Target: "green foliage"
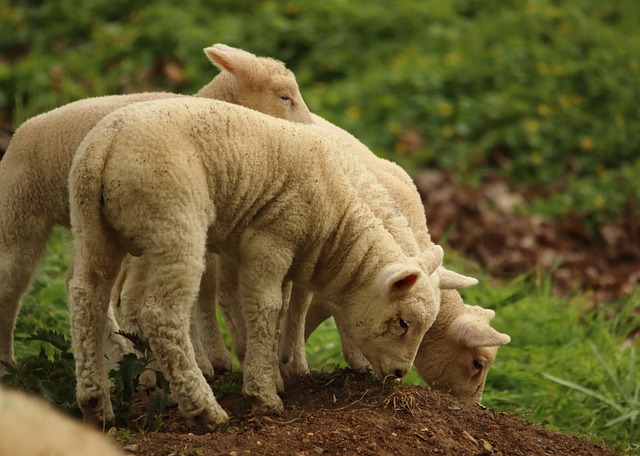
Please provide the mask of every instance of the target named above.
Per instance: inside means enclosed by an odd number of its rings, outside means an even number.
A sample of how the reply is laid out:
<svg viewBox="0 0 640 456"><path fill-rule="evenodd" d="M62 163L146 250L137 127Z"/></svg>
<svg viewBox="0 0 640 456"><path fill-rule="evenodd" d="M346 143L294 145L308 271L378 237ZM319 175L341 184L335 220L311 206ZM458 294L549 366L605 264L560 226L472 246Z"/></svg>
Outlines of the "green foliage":
<svg viewBox="0 0 640 456"><path fill-rule="evenodd" d="M124 425L129 423L132 402L136 391L140 385L140 377L146 370L152 370L156 381L155 390L150 394L147 412L145 419L140 429L147 430L156 426L156 416L167 408L170 391L169 384L162 372L148 367L153 359L153 354L147 341L142 339L133 333L119 332L119 334L131 341L135 352L125 354L118 363L118 368L110 371L109 376L112 381L115 400L113 405L117 420Z"/></svg>
<svg viewBox="0 0 640 456"><path fill-rule="evenodd" d="M20 357L14 364L2 363L8 371L0 380L5 386L42 396L69 414L79 415L80 411L77 405L75 391L75 361L71 348L71 343L63 334L50 330L39 330L28 340L48 343L54 350L50 356L43 346L37 353ZM110 371L109 375L113 385L113 407L119 422L125 423L130 416L133 396L140 383L140 376L147 368L152 359L152 354L148 344L133 334L119 333L133 342L134 347L141 355L134 353L125 354L118 364L118 368ZM144 422L140 426L140 430L148 430L157 425L156 416L167 408L170 392L168 383L161 372L155 370L156 390L150 394L148 407Z"/></svg>
<svg viewBox="0 0 640 456"><path fill-rule="evenodd" d="M557 383L572 389L595 400L595 406L604 407L610 413L614 413L618 415L604 424L606 428L620 423L628 427L629 441L634 443L638 427L637 419L640 414L640 383L637 382L636 369L635 347L631 348L629 366L627 370L621 373L622 377L618 378L619 373L613 373L620 370L615 366L611 367L602 357L595 345L591 343L591 348L598 361L607 375L610 383L609 385L596 385L603 391L599 392L567 380L558 378L548 374L542 374L547 378Z"/></svg>
<svg viewBox="0 0 640 456"><path fill-rule="evenodd" d="M640 137L638 112L640 57L640 13L634 0L604 3L591 0L520 0L500 1L455 0L396 1L392 8L382 3L335 0L241 2L188 0L177 5L167 0L152 2L46 0L38 3L10 0L0 10L0 56L0 106L16 126L29 117L73 100L90 96L146 90L164 90L193 93L217 73L200 49L218 41L284 60L296 73L308 107L347 129L380 154L397 160L407 167L434 166L454 171L471 183L492 168L508 175L511 183L552 187L556 196L533 201L532 209L553 216L577 214L599 224L637 204ZM410 130L417 133L423 142L409 146L401 138Z"/></svg>
<svg viewBox="0 0 640 456"><path fill-rule="evenodd" d="M51 357L42 346L38 353L19 358L15 364L4 364L8 371L0 380L5 385L13 389L17 389L42 396L46 398L60 408L69 413L78 413L75 395L75 363L71 348L71 343L62 335L50 330L38 330L29 340L46 342L56 349Z"/></svg>
<svg viewBox="0 0 640 456"><path fill-rule="evenodd" d="M635 349L624 342L633 329L639 326L640 292L608 307L615 317L611 318L603 312L587 313L582 312L586 298L578 295L570 299L562 299L552 296L548 276L537 280L533 277L521 277L498 287L483 281L477 286L464 291L465 302L496 309L497 315L492 325L512 337L511 343L501 348L494 364L489 373L483 401L493 409L514 411L524 414L527 418L553 429L602 439L610 445L626 441L629 448L639 444L637 431L638 399L640 388L640 372L636 367Z"/></svg>
<svg viewBox="0 0 640 456"><path fill-rule="evenodd" d="M23 301L15 331L15 346L16 356L20 357L38 350L38 347L30 336L35 333L41 328L47 328L69 337L68 311L65 282L67 270L68 254L68 242L70 235L67 231L57 227L54 231L42 262L34 280L30 291ZM44 350L49 350L48 345Z"/></svg>

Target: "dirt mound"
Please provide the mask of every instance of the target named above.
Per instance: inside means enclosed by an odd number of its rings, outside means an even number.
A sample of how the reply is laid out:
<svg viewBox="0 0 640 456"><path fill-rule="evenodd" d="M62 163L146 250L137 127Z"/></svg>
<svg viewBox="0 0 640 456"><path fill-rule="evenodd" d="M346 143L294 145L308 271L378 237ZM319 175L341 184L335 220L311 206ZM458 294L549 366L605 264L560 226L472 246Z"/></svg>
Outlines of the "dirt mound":
<svg viewBox="0 0 640 456"><path fill-rule="evenodd" d="M220 403L232 416L231 425L219 433L200 434L172 408L158 417L159 429L152 432L136 433L136 423L143 421L147 400L143 395L137 399L133 416L127 426L133 432L122 444L128 452L139 456L180 455L238 455L249 454L282 455L403 455L426 454L459 455L559 455L586 456L618 454L601 445L573 436L556 433L538 426L515 414L495 412L478 406L462 405L448 395L416 386L383 384L349 370L341 370L331 373L315 374L311 377L298 378L288 382L283 398L287 413L284 417L257 417L251 414L249 404L238 391L241 379L238 373L220 375L215 382L238 385L235 391L220 398Z"/></svg>

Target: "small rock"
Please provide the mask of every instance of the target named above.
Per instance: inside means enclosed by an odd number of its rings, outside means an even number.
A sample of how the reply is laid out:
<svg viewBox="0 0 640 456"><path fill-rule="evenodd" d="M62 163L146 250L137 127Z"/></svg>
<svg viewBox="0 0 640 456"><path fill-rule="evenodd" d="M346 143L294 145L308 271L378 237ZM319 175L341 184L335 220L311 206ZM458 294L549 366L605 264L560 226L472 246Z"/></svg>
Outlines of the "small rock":
<svg viewBox="0 0 640 456"><path fill-rule="evenodd" d="M318 447L314 447L313 449L314 453L315 453L320 455L324 453L324 450L322 448Z"/></svg>
<svg viewBox="0 0 640 456"><path fill-rule="evenodd" d="M483 439L481 439L480 442L479 442L482 447L489 452L493 452L493 448L491 444L487 441Z"/></svg>
<svg viewBox="0 0 640 456"><path fill-rule="evenodd" d="M131 453L135 453L138 451L139 445L137 444L130 444L125 446L124 445L123 450L126 452Z"/></svg>
<svg viewBox="0 0 640 456"><path fill-rule="evenodd" d="M466 431L463 431L462 434L463 437L476 445L478 445L478 441Z"/></svg>

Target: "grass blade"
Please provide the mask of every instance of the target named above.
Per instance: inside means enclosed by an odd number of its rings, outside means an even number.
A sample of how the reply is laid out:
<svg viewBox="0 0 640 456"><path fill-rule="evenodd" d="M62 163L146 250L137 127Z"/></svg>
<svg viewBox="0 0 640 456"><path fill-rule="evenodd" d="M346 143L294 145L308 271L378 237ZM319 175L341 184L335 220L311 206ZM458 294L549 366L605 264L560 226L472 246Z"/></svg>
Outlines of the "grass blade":
<svg viewBox="0 0 640 456"><path fill-rule="evenodd" d="M543 373L543 376L554 382L573 389L583 393L589 396L599 400L609 405L616 410L621 414L625 412L623 408L617 403L594 391L590 389L566 380L553 376L549 374Z"/></svg>

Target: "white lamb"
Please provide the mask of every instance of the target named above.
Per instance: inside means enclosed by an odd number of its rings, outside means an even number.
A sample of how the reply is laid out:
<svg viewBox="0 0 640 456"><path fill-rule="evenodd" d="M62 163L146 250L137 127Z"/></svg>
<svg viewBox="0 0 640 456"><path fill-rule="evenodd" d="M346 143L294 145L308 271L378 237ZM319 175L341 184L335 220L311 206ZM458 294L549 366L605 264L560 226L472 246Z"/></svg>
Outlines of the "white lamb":
<svg viewBox="0 0 640 456"><path fill-rule="evenodd" d="M440 311L433 327L438 336L430 337L428 330L415 362L416 367L421 376L433 387L449 391L459 399L468 402L480 402L488 370L495 357L498 346L509 343L509 336L499 333L489 325L490 318L474 318L476 306L459 306L462 301L457 291L443 291ZM377 157L353 136L318 116L313 115L314 122L326 134L340 138L345 148L366 166L398 205L401 213L407 218L410 230L421 251L432 246L421 198L411 177L395 163ZM321 322L332 315L331 304L320 294L315 294L310 304L305 328L305 305L293 305L294 312L288 313L280 348L283 375L300 375L308 372L303 342ZM345 359L352 368L365 371L371 367L366 359L353 344L338 315L335 321L341 334ZM294 288L291 301L308 302L310 298L305 291ZM466 321L465 332L456 331L454 327L450 328L453 321ZM477 281L460 280L453 289L473 285ZM456 356L443 365L446 356L454 353ZM408 243L399 242L406 249Z"/></svg>
<svg viewBox="0 0 640 456"><path fill-rule="evenodd" d="M0 388L0 427L2 435L0 439L0 454L10 456L60 455L71 456L123 456L124 452L119 450L117 446L109 441L106 437L96 430L88 429L78 422L56 410L48 403L40 398L32 397L20 392Z"/></svg>
<svg viewBox="0 0 640 456"><path fill-rule="evenodd" d="M54 225L69 226L69 215L67 181L73 155L84 136L102 117L120 107L136 102L179 96L171 93L143 93L139 94L92 98L71 103L30 119L21 125L13 137L0 165L0 282L0 361L11 362L13 358L13 332L22 296L27 289ZM310 114L301 97L294 75L278 60L258 57L245 51L220 44L204 49L207 56L222 71L198 92L197 96L214 98L237 103L280 117L303 123L311 123ZM206 349L206 356L216 367L229 369L232 363L215 325L203 333L204 347L196 344L199 353ZM129 349L123 338L115 335L118 327L110 313L107 350L109 358L116 362L120 353ZM203 286L201 299L206 303L214 302L213 290ZM202 307L206 315L194 321L216 319L211 305ZM126 315L125 323L132 320L126 329L135 330L135 317ZM213 371L202 361L204 370ZM0 374L5 368L0 364Z"/></svg>
<svg viewBox="0 0 640 456"><path fill-rule="evenodd" d="M196 299L207 249L223 255L237 265L241 307L247 323L247 347L244 362L243 394L252 399L255 413L281 413L284 407L276 391L277 366L273 361L277 324L282 305L282 285L287 279L315 291L319 290L334 303L350 334L379 376L404 376L410 368L419 345L438 312L438 275L432 275L442 261L442 248L435 246L416 257L407 257L367 206L358 198L329 143L311 127L298 125L227 103L193 98L181 98L142 103L124 107L104 118L84 139L75 156L69 179L72 229L74 236L74 273L69 284L72 336L76 357L77 399L87 421L113 420L102 345L110 291L124 253L134 254L144 277L140 315L141 325L184 414L210 430L228 419L196 365L188 333L191 308Z"/></svg>

